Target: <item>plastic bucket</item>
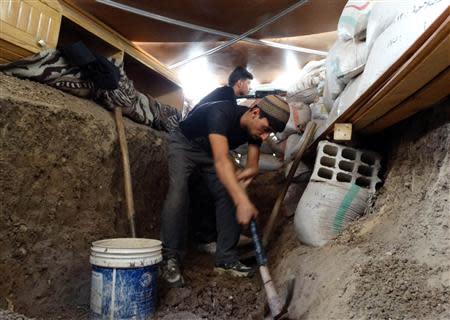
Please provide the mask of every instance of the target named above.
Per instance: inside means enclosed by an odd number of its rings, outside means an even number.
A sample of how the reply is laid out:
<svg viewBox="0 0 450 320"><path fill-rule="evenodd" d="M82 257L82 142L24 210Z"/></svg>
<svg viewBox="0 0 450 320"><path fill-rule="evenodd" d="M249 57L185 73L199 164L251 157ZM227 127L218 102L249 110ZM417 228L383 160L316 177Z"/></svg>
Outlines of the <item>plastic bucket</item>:
<svg viewBox="0 0 450 320"><path fill-rule="evenodd" d="M96 241L92 243L90 261L92 265L91 290L91 319L95 320L100 319L129 319L144 320L151 319L154 313L157 293L157 265L162 259L161 248L161 242L157 240L137 238L116 238Z"/></svg>

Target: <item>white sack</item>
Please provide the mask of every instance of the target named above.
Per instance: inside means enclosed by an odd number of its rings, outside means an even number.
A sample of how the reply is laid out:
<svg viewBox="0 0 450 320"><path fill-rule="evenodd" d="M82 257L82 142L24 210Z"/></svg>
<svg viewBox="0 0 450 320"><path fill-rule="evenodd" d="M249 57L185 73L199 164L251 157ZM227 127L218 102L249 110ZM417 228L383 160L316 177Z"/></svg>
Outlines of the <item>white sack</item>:
<svg viewBox="0 0 450 320"><path fill-rule="evenodd" d="M448 0L405 0L401 1L395 0L388 0L374 3L372 10L369 17L367 28L367 35L366 40L369 51L378 37L392 24L404 19L408 19L409 16L422 16L421 22L426 21L428 25L437 18L438 15L442 13L449 4Z"/></svg>
<svg viewBox="0 0 450 320"><path fill-rule="evenodd" d="M314 246L323 246L330 240L335 237L351 222L363 215L367 206L367 202L369 198L369 191L354 184L346 184L322 182L310 181L297 206L294 222L297 235L302 243Z"/></svg>
<svg viewBox="0 0 450 320"><path fill-rule="evenodd" d="M319 87L320 83L324 81L325 77L325 59L320 61L312 61L306 65L301 74L298 80L296 81L288 88L286 97L288 102L296 102L311 103L319 96L321 92Z"/></svg>
<svg viewBox="0 0 450 320"><path fill-rule="evenodd" d="M316 69L320 69L324 67L325 63L325 59L321 59L323 60L314 61L310 61L303 66L302 71L303 74L308 74Z"/></svg>
<svg viewBox="0 0 450 320"><path fill-rule="evenodd" d="M329 70L335 74L337 78L345 83L347 83L363 71L368 57L367 43L359 41L341 41L337 40L331 49L327 57L327 62L329 69L327 65L327 75Z"/></svg>
<svg viewBox="0 0 450 320"><path fill-rule="evenodd" d="M331 63L329 65L327 62L327 67L325 84L324 88L323 97L323 101L326 108L329 112L332 109L334 102L343 90L345 86L345 83L337 78L336 75L332 70Z"/></svg>
<svg viewBox="0 0 450 320"><path fill-rule="evenodd" d="M339 20L337 29L339 38L345 41L353 39L361 40L365 38L365 33L367 26L369 17L372 7L374 1L349 0L344 8Z"/></svg>
<svg viewBox="0 0 450 320"><path fill-rule="evenodd" d="M311 117L311 111L308 105L301 102L289 102L290 112L290 116L285 128L282 133L276 133L276 137L280 140L284 140L292 134L299 132L305 128L306 124L310 121Z"/></svg>
<svg viewBox="0 0 450 320"><path fill-rule="evenodd" d="M358 75L364 70L368 55L367 47L364 42L356 41L349 41L345 42L337 40L330 50L326 60L326 75L325 86L323 94L325 107L330 111L332 108L335 101L350 80Z"/></svg>
<svg viewBox="0 0 450 320"><path fill-rule="evenodd" d="M448 7L445 1L431 0L426 2L427 6L414 6L415 9L392 24L375 40L371 49L360 86L361 93L365 91L393 64L404 54L434 21Z"/></svg>
<svg viewBox="0 0 450 320"><path fill-rule="evenodd" d="M348 83L345 88L341 94L335 102L328 118L330 120L326 123L330 124L346 111L357 99L360 95L359 85L362 79L362 74Z"/></svg>
<svg viewBox="0 0 450 320"><path fill-rule="evenodd" d="M338 117L339 116L337 112L338 112L338 106L340 102L340 95L334 102L332 108L326 121L326 127L329 127Z"/></svg>

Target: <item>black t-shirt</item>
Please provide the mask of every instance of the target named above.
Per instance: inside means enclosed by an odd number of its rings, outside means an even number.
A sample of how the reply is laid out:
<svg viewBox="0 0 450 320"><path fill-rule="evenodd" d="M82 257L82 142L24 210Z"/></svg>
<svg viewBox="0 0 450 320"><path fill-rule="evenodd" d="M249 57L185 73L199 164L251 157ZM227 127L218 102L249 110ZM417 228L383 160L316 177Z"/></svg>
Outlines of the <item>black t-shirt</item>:
<svg viewBox="0 0 450 320"><path fill-rule="evenodd" d="M227 86L217 88L203 98L196 105L194 108L200 105L211 102L222 101L229 101L233 103L233 105L237 105L236 96L235 96L233 88Z"/></svg>
<svg viewBox="0 0 450 320"><path fill-rule="evenodd" d="M243 144L247 143L261 146L261 141L255 139L248 135L247 130L240 127L240 118L249 108L237 105L234 107L230 101L219 101L204 104L199 106L190 113L185 120L181 121L179 126L183 134L190 140L195 142L207 152L211 152L211 147L209 142L208 135L213 133L222 135L227 137L230 149L234 149Z"/></svg>

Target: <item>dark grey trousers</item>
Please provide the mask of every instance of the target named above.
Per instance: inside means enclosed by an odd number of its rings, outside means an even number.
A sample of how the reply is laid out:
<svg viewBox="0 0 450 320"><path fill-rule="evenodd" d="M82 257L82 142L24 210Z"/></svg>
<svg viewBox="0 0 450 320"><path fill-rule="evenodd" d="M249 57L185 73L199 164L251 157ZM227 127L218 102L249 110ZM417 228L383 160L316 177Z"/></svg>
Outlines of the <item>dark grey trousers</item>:
<svg viewBox="0 0 450 320"><path fill-rule="evenodd" d="M235 207L227 191L218 178L215 171L213 158L196 144L190 141L178 129L169 134L169 148L168 152L169 168L169 189L164 204L161 217L161 237L164 249L164 255L166 259L172 257L181 258L186 248L189 201L188 179L195 170L199 171L207 186L213 195L216 211L217 244L216 263L224 263L233 262L238 259L236 248L240 233L240 226L236 220Z"/></svg>

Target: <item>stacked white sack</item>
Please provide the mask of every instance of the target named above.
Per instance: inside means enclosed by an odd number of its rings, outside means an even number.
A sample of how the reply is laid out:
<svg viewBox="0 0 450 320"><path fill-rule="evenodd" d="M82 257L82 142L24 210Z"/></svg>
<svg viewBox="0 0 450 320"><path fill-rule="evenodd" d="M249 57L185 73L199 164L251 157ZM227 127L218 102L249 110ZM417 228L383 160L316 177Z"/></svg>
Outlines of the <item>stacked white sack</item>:
<svg viewBox="0 0 450 320"><path fill-rule="evenodd" d="M275 133L278 140L282 141L288 138L291 134L302 132L306 126L306 125L311 119L311 111L308 105L302 102L296 101L298 102L289 102L290 113L290 117L283 132Z"/></svg>
<svg viewBox="0 0 450 320"><path fill-rule="evenodd" d="M299 76L299 79L292 85L288 88L287 93L287 99L288 103L295 102L301 102L307 104L314 102L316 98L322 94L325 77L325 59L318 61L311 61L306 64L303 68Z"/></svg>
<svg viewBox="0 0 450 320"><path fill-rule="evenodd" d="M342 114L347 110L349 106L353 104L357 99L360 95L360 83L363 75L359 75L348 83L337 99L334 102L333 107L327 119L326 126L328 126L332 123Z"/></svg>
<svg viewBox="0 0 450 320"><path fill-rule="evenodd" d="M318 61L310 61L304 66L297 81L288 88L287 93L287 100L289 104L297 104L302 103L308 105L311 111L311 115L308 119L316 122L318 126L321 126L328 117L328 111L323 104L323 91L325 83L325 59ZM288 134L283 133L283 134L278 135L278 138L283 139L287 138ZM289 134L293 134L292 130ZM304 120L303 123L307 123Z"/></svg>
<svg viewBox="0 0 450 320"><path fill-rule="evenodd" d="M324 92L324 103L328 110L331 111L338 98L347 85L356 77L363 72L368 58L368 48L365 40L368 21L373 4L373 1L361 1L349 0L345 6L338 23L338 39L330 50L326 60L326 78Z"/></svg>
<svg viewBox="0 0 450 320"><path fill-rule="evenodd" d="M449 0L412 0L410 1L388 1L376 2L370 15L367 30L367 43L370 50L366 66L360 83L359 92L363 93L391 66L405 53L435 20L449 8Z"/></svg>

